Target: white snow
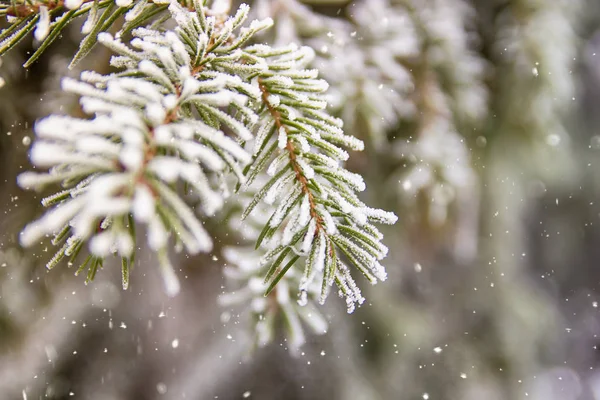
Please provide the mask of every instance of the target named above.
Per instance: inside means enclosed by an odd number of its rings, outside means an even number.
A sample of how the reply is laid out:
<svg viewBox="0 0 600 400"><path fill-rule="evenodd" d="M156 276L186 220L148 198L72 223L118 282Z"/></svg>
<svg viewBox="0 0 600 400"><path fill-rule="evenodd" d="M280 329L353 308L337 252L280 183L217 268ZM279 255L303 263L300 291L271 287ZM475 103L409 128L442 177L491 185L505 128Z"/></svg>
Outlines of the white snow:
<svg viewBox="0 0 600 400"><path fill-rule="evenodd" d="M34 36L36 40L41 41L46 38L50 31L50 17L48 9L44 4L39 7L39 20L37 24L34 32Z"/></svg>

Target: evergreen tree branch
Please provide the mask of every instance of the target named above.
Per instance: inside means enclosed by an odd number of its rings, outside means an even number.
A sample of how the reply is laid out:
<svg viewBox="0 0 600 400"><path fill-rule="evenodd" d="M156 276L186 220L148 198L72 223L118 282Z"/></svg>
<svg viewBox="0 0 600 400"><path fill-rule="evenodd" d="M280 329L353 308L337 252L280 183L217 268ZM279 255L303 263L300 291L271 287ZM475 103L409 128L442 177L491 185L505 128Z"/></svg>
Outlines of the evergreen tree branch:
<svg viewBox="0 0 600 400"><path fill-rule="evenodd" d="M22 233L21 240L24 245L31 245L47 234L53 234L56 245L66 241L48 264L49 269L66 256L76 258L84 242L88 242L92 255L88 279L92 279L105 257L114 252L126 260L133 258L133 221L147 225L149 246L158 252L168 292L173 295L179 287L166 255L168 236L172 233L190 254L211 250L212 241L193 212L177 192L175 183L186 182L200 198L206 215L211 215L222 206L222 198L212 189L206 171L223 171L228 165L248 162L250 158L242 148L219 129L226 127L245 141L252 136L241 122L219 110L223 105L234 104L248 116L254 115L246 105L249 96L259 93L235 75L199 69L208 63L236 68L231 62L232 51L211 44L224 35L213 19L205 19L206 32L201 32L198 17L173 3L170 10L182 25L176 34L142 29L135 31L131 48L106 33L100 35L101 42L118 53L112 60L112 64L126 66L122 73L105 76L89 72L82 74L82 81L64 80L62 89L79 94L84 111L95 116L92 120L53 116L39 122L36 127L38 139L31 152L32 162L40 167L51 167L49 173L25 173L20 176L20 184L27 188L38 188L60 181L65 189L42 202L53 209L42 218L29 226ZM242 23L247 11L243 8L238 15L221 29L230 31ZM234 59L244 60L244 70L255 73L262 68L239 53ZM127 287L130 261L124 261L123 287ZM193 33L199 39L186 48L185 38ZM264 28L265 24L255 23L249 33ZM194 118L196 112L205 118L206 124Z"/></svg>
<svg viewBox="0 0 600 400"><path fill-rule="evenodd" d="M305 258L303 277L300 283L300 303L306 303L308 286L320 275L322 283L321 302L325 302L330 286L336 281L347 301L349 313L354 309L354 304L364 300L348 269L337 255L342 254L373 283L386 278L385 272L379 261L388 251L380 242L380 234L369 222L395 223L396 218L393 214L367 208L354 193L365 188L361 177L348 171L339 165L348 158L348 154L338 144L362 151L362 142L343 133L340 120L330 117L322 111L327 104L320 96L327 88L326 82L316 79L317 71L300 69L312 61L313 51L288 45L288 52L281 54L269 54L269 70L262 73L258 80L263 106L260 116L262 124L271 127L267 138L255 147L255 160L264 158L264 152L270 152L266 157L275 157L266 172L273 177L257 194L244 213L248 215L262 198L270 205L279 200L275 210L258 239L258 246L263 240L272 238L278 230L282 229L283 235L278 245L264 256L263 263L271 263L266 279L272 283L267 289L266 295L290 264L284 264L291 247ZM276 156L275 146L268 146L268 140L278 145L280 156ZM303 237L300 250L293 247ZM296 60L298 65L294 69L289 60ZM361 248L365 243L370 243L368 250ZM278 78L275 72L284 76Z"/></svg>
<svg viewBox="0 0 600 400"><path fill-rule="evenodd" d="M39 189L58 182L64 189L42 200L49 211L22 231L21 243L29 247L49 235L59 248L46 267L52 268L67 257L74 264L87 247L88 254L75 273L87 272L86 282L92 281L111 253L120 257L123 288L128 288L135 255L137 225L145 228L149 248L156 252L168 295L175 295L180 287L168 255L170 241L190 254L212 251L212 240L196 211L210 217L223 207L228 176L238 176L238 196L255 190L250 186L265 172L271 177L254 195L242 216L246 217L263 201L271 214L256 239L257 254L263 255L255 270L268 266L262 288L267 296L277 287L277 303L289 326L294 349L303 341L299 328L310 293L321 292L319 301L323 304L334 281L346 299L349 312L365 300L346 264L350 263L374 283L387 277L380 262L388 252L374 223L396 223L396 215L367 207L355 193L366 189L362 177L345 169L341 164L350 157L344 148L363 150L363 143L342 131L342 121L325 113L327 102L321 97L328 86L315 71L304 68L313 60L313 49L291 45L277 48L262 44L250 44L254 35L272 25L272 19L244 24L250 8L242 5L235 15L227 18L228 2L214 2L212 8L198 0L186 5L172 1L167 9L176 26L172 31L139 26L131 31L133 38L129 43L106 32L117 16L148 3L108 4L75 56L75 63L91 50L96 40L116 53L109 63L119 71L109 76L87 71L78 80L64 79L62 89L79 95L81 106L90 119L50 115L36 124L37 139L30 153L33 165L50 170L43 173L26 172L18 178L22 188ZM288 302L290 282L299 288L300 298L296 306ZM199 211L188 204L188 192L199 199ZM59 31L52 30L47 38L55 38Z"/></svg>

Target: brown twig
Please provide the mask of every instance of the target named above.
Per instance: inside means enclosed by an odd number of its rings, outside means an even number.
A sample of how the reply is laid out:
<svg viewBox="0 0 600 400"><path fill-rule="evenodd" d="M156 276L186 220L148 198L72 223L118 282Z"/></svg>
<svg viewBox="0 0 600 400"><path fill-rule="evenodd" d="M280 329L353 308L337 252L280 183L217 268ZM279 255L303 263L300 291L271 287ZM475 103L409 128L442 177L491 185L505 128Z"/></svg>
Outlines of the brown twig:
<svg viewBox="0 0 600 400"><path fill-rule="evenodd" d="M34 3L30 4L26 3L22 4L15 4L7 8L6 15L19 18L23 18L39 12L39 8L42 6L46 6L49 11L64 7L64 0L53 1L55 0L51 0L45 3ZM91 0L87 0L86 2Z"/></svg>
<svg viewBox="0 0 600 400"><path fill-rule="evenodd" d="M297 160L297 156L295 152L296 148L293 142L288 137L285 148L288 154L292 168L301 187L302 192L308 196L311 217L315 219L316 224L315 233L324 232L323 225L323 220L320 214L317 212L316 201L312 192L309 187L307 178L303 173ZM283 128L289 134L288 126L282 123L281 113L274 107L270 103L268 99L269 95L268 90L260 78L258 81L261 92L263 101L274 120L278 131Z"/></svg>

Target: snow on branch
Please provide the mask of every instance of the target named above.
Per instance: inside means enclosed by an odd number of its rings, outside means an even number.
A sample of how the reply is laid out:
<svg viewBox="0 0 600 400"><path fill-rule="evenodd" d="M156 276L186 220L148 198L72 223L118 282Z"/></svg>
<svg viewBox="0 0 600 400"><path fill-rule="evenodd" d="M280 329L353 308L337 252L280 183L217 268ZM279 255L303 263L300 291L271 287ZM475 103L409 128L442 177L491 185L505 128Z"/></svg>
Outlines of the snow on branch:
<svg viewBox="0 0 600 400"><path fill-rule="evenodd" d="M50 210L23 230L20 243L29 247L49 236L58 250L47 265L50 269L66 258L79 265L77 274L87 270L88 283L112 253L122 259L123 288L127 288L136 248L136 229L143 227L149 248L156 252L168 295L175 295L180 287L168 255L171 243L190 254L212 251L213 239L201 220L215 215L223 206L231 176L238 179L236 197L250 196L242 217L246 218L260 203L267 213L253 223L261 225L256 240L255 262L240 275L248 281L250 295L262 292L269 299L274 292L278 311L282 311L291 327L291 348L298 348L304 340L298 328L302 320L324 332L327 322L314 320L303 306L316 296L322 304L335 282L351 313L364 299L351 271L358 269L372 284L387 279L381 262L388 250L381 242L383 237L374 224L393 224L398 219L394 214L366 206L356 194L366 189L363 178L342 166L349 156L347 150L363 151L363 142L343 132L342 121L327 114L324 93L328 87L315 69L307 69L315 54L311 47L285 46L276 48L251 42L254 35L274 24L270 19L244 24L250 8L243 4L232 17L224 15L230 2L213 2L211 8L196 0L185 7L173 0L167 9L176 26L171 31L137 26L129 42L101 30L94 31L95 39L115 53L109 63L119 71L109 76L86 70L78 80L64 79L63 90L79 95L82 109L90 118L51 115L35 124L37 139L30 152L32 164L48 172L25 172L18 179L23 188L37 190L58 183L62 189L41 201ZM234 248L227 251L227 257L234 266L246 263ZM300 292L297 304L288 300L296 289ZM191 207L189 195L197 198ZM89 253L81 262L79 255Z"/></svg>
<svg viewBox="0 0 600 400"><path fill-rule="evenodd" d="M90 254L79 270L89 268L88 282L107 256L114 252L123 259L123 286L127 288L130 264L133 260L135 239L134 224L146 225L149 247L158 252L169 294L174 294L178 285L173 283L175 276L166 257L168 243L171 236L191 254L210 251L213 241L194 211L181 197L184 184L201 200L202 212L211 216L223 205L223 195L215 188L214 173L235 170L242 179L241 167L251 159L238 141L251 139L252 135L246 125L257 118L247 104L249 99L258 98L259 92L238 76L217 70L221 66L243 62L245 74L263 70L263 65L245 57L241 51L229 50L227 46L207 45L217 38L224 44L244 19L245 8L218 28L214 18L191 13L174 3L169 10L180 25L175 32L164 33L143 28L136 31L130 47L106 33L100 35L99 40L117 53L111 63L125 67L121 73L105 76L90 72L83 73L80 81L65 78L62 89L79 95L82 108L93 119L83 119L64 116L51 116L38 122L35 129L38 138L31 151L32 164L50 170L46 173L26 172L19 177L20 186L30 189L39 189L49 184L60 183L64 190L43 200L43 204L51 209L44 216L24 229L20 238L23 245L31 245L48 235L53 236L53 243L61 247L47 265L50 269L65 257L74 262L84 244L88 244ZM228 104L241 111L239 120L221 110ZM266 24L254 24L246 30L256 31Z"/></svg>
<svg viewBox="0 0 600 400"><path fill-rule="evenodd" d="M317 70L302 69L312 61L313 53L310 48L292 46L275 54L269 49L262 46L249 47L248 52L267 59L269 68L260 74L258 81L264 105L258 125L270 127L257 134L257 142L254 148L254 164L265 165L273 158L267 171L271 178L258 191L244 212L246 217L261 200L274 206L274 210L258 239L258 246L265 240L277 238L275 247L263 257L262 263L269 266L265 280L269 285L266 291L267 296L275 285L294 263L289 260L298 254L304 261L303 274L300 284L300 303L306 303L308 289L318 276L321 282L320 303L324 302L334 281L346 299L349 313L353 311L356 303L362 303L364 299L346 265L348 263L362 272L371 283L386 279L386 272L379 262L388 251L380 242L382 236L372 223L396 223L396 215L370 208L360 201L356 193L366 189L362 177L345 169L341 164L349 157L345 149L363 150L362 142L343 133L341 120L329 116L324 110L327 104L321 96L328 86L317 78ZM248 182L252 182L260 169L250 167L247 172ZM281 238L274 235L283 230Z"/></svg>

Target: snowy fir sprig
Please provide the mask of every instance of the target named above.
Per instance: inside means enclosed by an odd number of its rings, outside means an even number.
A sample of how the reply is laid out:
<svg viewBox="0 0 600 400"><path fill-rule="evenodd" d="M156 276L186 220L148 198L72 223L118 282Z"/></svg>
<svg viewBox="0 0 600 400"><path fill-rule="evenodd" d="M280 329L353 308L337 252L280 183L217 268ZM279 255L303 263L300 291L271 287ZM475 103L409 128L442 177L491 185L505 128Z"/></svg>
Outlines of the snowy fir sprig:
<svg viewBox="0 0 600 400"><path fill-rule="evenodd" d="M289 61L294 60L302 66L310 62L313 52L307 47L298 49L294 45L275 52L268 47L254 46L251 50L258 56L269 57L269 68L257 79L263 104L258 123L260 127L253 148L253 162L246 168L248 180L244 186L251 184L259 171L273 158L266 170L271 179L260 188L242 216L247 216L261 200L276 207L257 241L257 246L283 228L281 243L263 257L263 264L270 265L265 280L271 282L266 295L298 258L306 259L300 289L303 302L309 286L319 272L323 272L322 285L322 300L326 298L329 288L335 282L347 300L349 312L353 311L355 302L362 303L363 298L339 253L363 273L371 283L386 279L386 274L379 262L387 253L387 248L380 243L382 236L373 223L395 223L396 215L367 207L355 194L365 189L363 178L343 168L340 164L348 158L348 153L341 146L362 150L362 142L343 133L341 120L333 118L322 112L327 103L319 96L327 87L326 82L317 79L317 70L292 69ZM280 56L283 51L290 54Z"/></svg>
<svg viewBox="0 0 600 400"><path fill-rule="evenodd" d="M279 287L275 298L286 316L296 315L282 299L292 283L299 291L298 306L304 306L317 284L320 304L324 302L334 282L345 299L350 313L365 300L353 276L356 269L372 284L386 279L386 272L380 261L388 254L375 223L393 224L398 219L394 214L366 206L356 194L366 188L362 177L342 167L349 156L345 149L363 150L363 142L344 133L341 120L328 115L323 94L329 85L318 77L318 70L305 68L315 57L312 48L289 45L277 48L252 42L253 35L273 25L270 19L244 24L250 9L243 4L231 18L226 15L228 2L214 2L211 9L199 0L185 7L173 0L167 8L176 28L142 27L133 29L131 42L102 31L96 39L115 53L110 62L119 72L106 75L90 71L83 72L79 80L63 79L63 90L79 95L81 108L90 118L53 115L38 122L35 127L37 138L30 152L32 164L49 172L25 172L18 177L22 188L39 190L58 183L62 190L41 200L51 210L23 230L20 243L29 247L49 236L58 250L47 265L50 269L66 258L78 265L77 274L86 270L89 283L111 253L121 258L123 287L127 289L138 243L136 231L143 227L148 247L156 252L168 295L175 295L181 287L168 256L171 247L192 254L212 251L214 241L202 222L222 209L231 177L237 178L235 196L253 195L241 217L247 218L261 203L270 215L263 223L255 245L259 260L247 270L263 274L261 290L268 299L275 287ZM298 347L303 340L295 338L292 347ZM297 317L287 319L296 326Z"/></svg>
<svg viewBox="0 0 600 400"><path fill-rule="evenodd" d="M282 277L268 296L264 296L269 284L264 280L264 269L260 258L272 250L281 239L282 232L278 232L273 240L265 241L256 249L254 244L260 235L265 221L269 218L269 205L262 203L243 221L239 217L252 199L253 191L248 191L240 195L233 204L233 212L238 218L229 218L229 228L238 234L241 244L228 246L222 251L226 264L223 272L226 278L228 291L219 296L218 301L224 311L222 317L226 321L236 314L235 309L244 309L243 317L249 320L254 332L253 345L261 347L273 341L281 326L285 340L285 345L294 355L306 341L306 335L303 326L308 326L313 334L323 334L327 332L328 322L317 306L321 288L317 278L309 286L305 303L301 304L297 301L299 285L303 276L299 268L290 268ZM266 177L262 176L258 178L265 181Z"/></svg>
<svg viewBox="0 0 600 400"><path fill-rule="evenodd" d="M169 294L177 293L178 284L166 256L169 231L177 234L177 239L190 254L212 250L212 241L194 212L177 192L177 182L185 182L202 201L202 211L211 216L222 206L222 196L214 191L206 172L222 172L226 166L240 174L239 164L247 163L250 158L240 145L214 126L225 125L242 140L250 140L251 134L244 124L219 109L230 104L250 117L254 115L246 105L249 96L260 94L238 76L202 68L209 61L231 71L233 50L211 45L209 35L219 36L223 43L229 36L215 30L215 19L204 19L205 31L191 14L175 3L171 7L172 14L184 20L176 32L161 33L143 28L136 30L130 47L106 33L100 36L101 42L118 53L110 62L125 69L122 73L106 76L88 72L83 74L81 81L63 80L63 89L80 95L83 111L96 117L90 120L52 115L36 125L38 139L31 151L31 159L36 166L52 168L49 173L26 173L20 176L20 184L29 189L56 182L62 183L64 190L43 200L44 205L53 207L51 212L22 231L21 242L28 246L48 234L55 234L54 244L65 243L47 266L52 267L65 256L76 257L81 246L89 239L91 255L81 266L89 266L88 279L92 279L103 258L115 250L123 259L123 286L127 286L130 260L133 255L135 222L147 225L149 246L159 253ZM222 28L231 32L243 21L245 8ZM241 53L235 58L248 61L241 68L249 73L261 70ZM193 34L197 38L192 47L184 45L185 37ZM265 27L268 23L258 23L247 29L248 34ZM240 46L241 36L231 47ZM205 116L202 120L195 118L194 113Z"/></svg>

